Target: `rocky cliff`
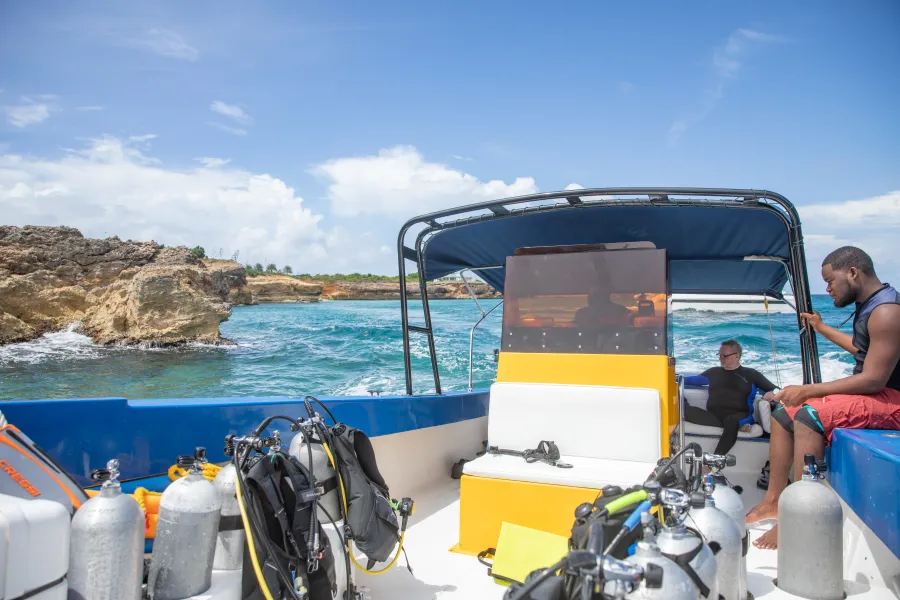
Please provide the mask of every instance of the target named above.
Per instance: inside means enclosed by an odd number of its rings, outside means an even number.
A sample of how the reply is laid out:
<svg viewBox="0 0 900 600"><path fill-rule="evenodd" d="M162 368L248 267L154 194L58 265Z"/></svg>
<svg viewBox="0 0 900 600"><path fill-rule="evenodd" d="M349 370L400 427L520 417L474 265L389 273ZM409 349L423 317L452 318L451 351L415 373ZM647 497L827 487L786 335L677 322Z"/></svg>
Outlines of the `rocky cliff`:
<svg viewBox="0 0 900 600"><path fill-rule="evenodd" d="M324 285L320 298L324 300L396 300L400 298L400 282L338 282ZM431 283L428 287L429 299L462 299L471 297L462 283ZM498 298L502 296L485 283L472 284L473 290L479 298ZM412 298L417 298L421 296L418 283L411 283L406 284L407 294Z"/></svg>
<svg viewBox="0 0 900 600"><path fill-rule="evenodd" d="M248 277L245 268L234 261L195 258L186 247L166 248L154 242L123 241L116 237L101 239L86 239L78 230L65 227L0 227L0 344L22 341L78 323L80 331L100 342L176 344L189 341L228 342L220 337L219 324L231 316L231 305L329 300L399 300L400 282L341 281L328 283L275 274ZM429 285L429 299L470 298L462 283L437 283ZM501 295L485 284L471 285L479 297L497 298ZM421 297L418 283L406 283L410 298Z"/></svg>
<svg viewBox="0 0 900 600"><path fill-rule="evenodd" d="M146 341L163 344L191 341L222 342L218 326L230 316L229 292L232 285L240 287L244 269L233 263L240 270L210 269L183 247L165 248L154 242L123 241L116 237L101 239L86 239L78 230L65 227L4 227L0 228L0 343L23 341L49 331L61 329L74 322L81 323L81 331L101 343Z"/></svg>

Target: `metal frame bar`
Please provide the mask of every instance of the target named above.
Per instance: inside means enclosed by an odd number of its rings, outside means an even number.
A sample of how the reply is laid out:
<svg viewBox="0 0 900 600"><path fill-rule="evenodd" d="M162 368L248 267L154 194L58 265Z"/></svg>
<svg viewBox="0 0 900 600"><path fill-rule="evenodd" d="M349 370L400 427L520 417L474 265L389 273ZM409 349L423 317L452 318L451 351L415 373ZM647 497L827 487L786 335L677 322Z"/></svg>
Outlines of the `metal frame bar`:
<svg viewBox="0 0 900 600"><path fill-rule="evenodd" d="M594 188L577 190L578 203L570 203L567 198L574 195L571 190L539 193L472 204L422 215L409 220L402 226L398 236L398 259L401 282L401 318L407 395L413 395L409 335L410 331L425 333L428 337L436 393L441 395L441 390L425 281L424 252L429 240L442 231L490 220L510 218L542 211L580 210L609 206L703 206L723 208L769 210L780 217L788 233L790 252L788 260L797 309L797 321L800 338L804 383L820 382L821 376L815 336L811 329L803 327L799 312L811 312L812 307L806 268L806 260L799 215L793 204L780 194L766 190L699 188ZM406 288L406 260L414 260L419 278L425 316L425 328L410 327ZM405 246L405 236L416 224L425 226L417 236L414 250ZM561 200L559 203L536 206L516 207L544 200ZM455 221L439 222L450 217L458 217ZM487 214L465 214L487 210ZM472 271L488 267L468 267ZM615 196L627 196L631 198L621 199ZM503 265L490 265L497 269Z"/></svg>
<svg viewBox="0 0 900 600"><path fill-rule="evenodd" d="M473 357L474 335L476 328L498 307L503 304L503 300L502 300L496 304L496 305L486 312L482 311L482 316L475 324L470 331L469 355L468 374L468 390L470 393L473 389Z"/></svg>

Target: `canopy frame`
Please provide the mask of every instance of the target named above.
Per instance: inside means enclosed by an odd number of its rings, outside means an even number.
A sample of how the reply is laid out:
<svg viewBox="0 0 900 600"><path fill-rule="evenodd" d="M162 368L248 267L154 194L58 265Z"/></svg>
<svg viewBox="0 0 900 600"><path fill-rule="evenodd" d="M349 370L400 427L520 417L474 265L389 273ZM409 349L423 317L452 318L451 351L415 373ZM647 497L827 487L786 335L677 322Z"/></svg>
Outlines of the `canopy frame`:
<svg viewBox="0 0 900 600"><path fill-rule="evenodd" d="M816 339L813 331L803 325L800 313L812 310L800 218L796 208L782 195L766 190L701 188L593 188L549 192L492 200L429 213L408 220L399 231L397 244L400 281L401 315L406 393L413 396L410 332L426 335L434 384L434 394L442 394L429 302L425 260L428 244L439 232L501 219L511 219L543 212L567 211L622 206L702 206L725 210L763 210L776 214L785 227L789 246L789 257L746 256L743 260L774 260L782 263L795 296L803 378L804 383L820 382L821 378ZM410 325L406 285L407 259L415 264L421 295L425 326ZM504 264L469 265L461 269L476 272L488 269L504 268ZM414 226L424 225L417 235L412 249L406 245L407 234ZM763 294L780 299L784 297L778 290L762 290ZM550 204L533 205L545 201L554 201ZM724 294L728 291L707 292Z"/></svg>

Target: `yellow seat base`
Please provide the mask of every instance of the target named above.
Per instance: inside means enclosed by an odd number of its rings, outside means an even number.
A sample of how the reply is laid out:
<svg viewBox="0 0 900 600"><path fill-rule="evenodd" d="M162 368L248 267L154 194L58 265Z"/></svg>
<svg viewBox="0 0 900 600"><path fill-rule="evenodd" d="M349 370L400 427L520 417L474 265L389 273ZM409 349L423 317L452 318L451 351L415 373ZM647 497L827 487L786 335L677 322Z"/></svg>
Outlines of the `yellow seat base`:
<svg viewBox="0 0 900 600"><path fill-rule="evenodd" d="M496 548L503 521L569 538L574 520L574 511L580 504L594 501L600 493L599 489L573 487L463 475L461 479L460 498L460 543L451 550L464 554L475 555L488 548Z"/></svg>

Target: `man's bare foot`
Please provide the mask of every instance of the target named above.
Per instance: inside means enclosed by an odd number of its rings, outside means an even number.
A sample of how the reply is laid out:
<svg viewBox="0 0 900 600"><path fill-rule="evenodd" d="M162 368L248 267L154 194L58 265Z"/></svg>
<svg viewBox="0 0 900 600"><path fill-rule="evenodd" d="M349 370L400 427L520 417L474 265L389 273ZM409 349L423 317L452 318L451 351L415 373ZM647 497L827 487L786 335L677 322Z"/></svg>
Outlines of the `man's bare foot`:
<svg viewBox="0 0 900 600"><path fill-rule="evenodd" d="M761 503L756 506L747 514L746 521L748 525L764 520L777 518L777 501L769 501L768 499L764 499Z"/></svg>
<svg viewBox="0 0 900 600"><path fill-rule="evenodd" d="M777 525L754 541L753 543L757 548L764 549L777 549Z"/></svg>

